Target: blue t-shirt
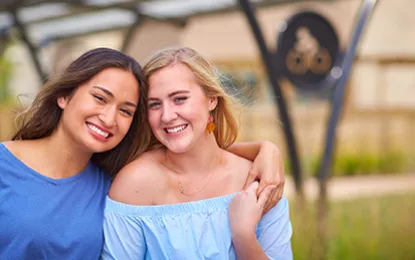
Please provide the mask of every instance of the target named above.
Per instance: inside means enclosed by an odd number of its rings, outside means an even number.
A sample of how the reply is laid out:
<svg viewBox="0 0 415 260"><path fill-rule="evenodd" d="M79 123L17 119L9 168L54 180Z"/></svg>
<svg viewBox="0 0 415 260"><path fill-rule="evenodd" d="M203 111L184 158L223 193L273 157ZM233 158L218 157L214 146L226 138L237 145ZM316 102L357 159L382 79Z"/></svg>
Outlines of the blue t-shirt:
<svg viewBox="0 0 415 260"><path fill-rule="evenodd" d="M225 260L237 258L233 246L228 217L228 205L235 194L224 196L203 200L177 204L153 206L139 206L129 205L114 201L107 197L104 225L104 246L101 259L122 260L132 259L136 260L165 259L187 259L192 260L205 259ZM263 216L257 227L256 234L259 244L270 259L281 260L293 260L290 240L292 235L292 229L289 217L289 210L287 198L283 197L276 206Z"/></svg>
<svg viewBox="0 0 415 260"><path fill-rule="evenodd" d="M10 152L4 145L0 142L0 259L66 259L98 259L102 248L103 238L103 214L105 203L105 196L107 195L111 179L98 167L90 163L86 169L72 177L55 180L38 173L23 163Z"/></svg>

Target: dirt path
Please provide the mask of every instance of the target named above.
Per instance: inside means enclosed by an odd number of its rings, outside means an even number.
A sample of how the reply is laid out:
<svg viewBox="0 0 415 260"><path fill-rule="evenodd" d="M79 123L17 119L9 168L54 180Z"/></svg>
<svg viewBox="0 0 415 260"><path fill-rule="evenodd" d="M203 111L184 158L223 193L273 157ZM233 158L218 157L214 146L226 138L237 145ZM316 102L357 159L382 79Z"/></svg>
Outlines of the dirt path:
<svg viewBox="0 0 415 260"><path fill-rule="evenodd" d="M354 177L336 177L329 180L328 189L329 198L335 200L344 200L362 197L369 197L390 194L415 192L415 173L410 174L388 175L356 176ZM317 198L318 194L318 183L315 179L309 178L304 182L304 190L307 200L313 200ZM285 195L289 198L293 198L295 194L294 191L294 187L292 179L288 177L286 182L285 191Z"/></svg>

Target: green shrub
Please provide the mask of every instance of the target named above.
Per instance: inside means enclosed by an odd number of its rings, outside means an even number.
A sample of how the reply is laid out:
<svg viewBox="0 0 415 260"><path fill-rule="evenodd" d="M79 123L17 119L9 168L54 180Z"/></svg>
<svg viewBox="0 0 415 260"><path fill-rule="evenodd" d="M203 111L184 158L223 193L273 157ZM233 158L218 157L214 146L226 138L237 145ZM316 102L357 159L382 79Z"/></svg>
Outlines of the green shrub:
<svg viewBox="0 0 415 260"><path fill-rule="evenodd" d="M380 157L378 168L380 173L387 173L400 172L404 171L406 167L408 164L407 160L407 156L405 156L405 154L398 152L391 152L386 154L385 154Z"/></svg>
<svg viewBox="0 0 415 260"><path fill-rule="evenodd" d="M12 70L12 66L10 62L6 59L4 55L3 55L1 56L0 57L0 105L6 103L10 102L10 95L8 87L8 84Z"/></svg>
<svg viewBox="0 0 415 260"><path fill-rule="evenodd" d="M332 176L351 176L358 175L379 174L384 173L388 174L395 173L399 173L404 171L413 169L415 167L411 167L410 155L402 152L392 151L379 155L367 152L357 153L338 153L333 160L333 165ZM307 168L306 172L310 172L314 175L316 175L321 159L316 157L311 160L309 171Z"/></svg>

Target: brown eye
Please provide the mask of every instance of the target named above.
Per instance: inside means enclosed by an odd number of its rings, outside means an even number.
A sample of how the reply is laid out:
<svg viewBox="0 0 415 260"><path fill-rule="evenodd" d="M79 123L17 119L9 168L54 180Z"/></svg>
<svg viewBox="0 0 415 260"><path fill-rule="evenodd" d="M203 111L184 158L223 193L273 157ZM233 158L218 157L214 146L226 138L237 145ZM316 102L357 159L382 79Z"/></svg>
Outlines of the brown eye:
<svg viewBox="0 0 415 260"><path fill-rule="evenodd" d="M133 113L130 111L126 109L120 109L121 112L129 116L132 116Z"/></svg>
<svg viewBox="0 0 415 260"><path fill-rule="evenodd" d="M96 101L100 102L101 103L106 103L105 99L102 97L98 95L92 95Z"/></svg>

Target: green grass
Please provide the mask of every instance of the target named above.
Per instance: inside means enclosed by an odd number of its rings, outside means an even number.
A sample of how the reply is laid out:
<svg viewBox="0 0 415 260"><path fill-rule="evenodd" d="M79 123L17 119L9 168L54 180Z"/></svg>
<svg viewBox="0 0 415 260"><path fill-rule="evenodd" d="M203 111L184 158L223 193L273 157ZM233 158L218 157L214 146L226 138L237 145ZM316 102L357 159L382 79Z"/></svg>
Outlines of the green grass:
<svg viewBox="0 0 415 260"><path fill-rule="evenodd" d="M354 260L365 259L384 260L389 259L398 260L415 259L415 193L403 195L390 195L382 197L339 202L331 202L329 206L328 225L328 249L325 259ZM308 259L306 260L318 259L318 250L319 240L317 239L315 205L310 203L306 208L299 209L293 201L291 205L291 218L293 229L292 246L295 260Z"/></svg>

